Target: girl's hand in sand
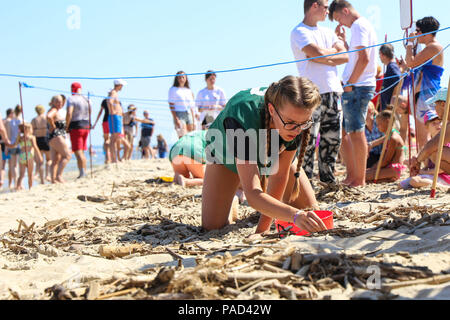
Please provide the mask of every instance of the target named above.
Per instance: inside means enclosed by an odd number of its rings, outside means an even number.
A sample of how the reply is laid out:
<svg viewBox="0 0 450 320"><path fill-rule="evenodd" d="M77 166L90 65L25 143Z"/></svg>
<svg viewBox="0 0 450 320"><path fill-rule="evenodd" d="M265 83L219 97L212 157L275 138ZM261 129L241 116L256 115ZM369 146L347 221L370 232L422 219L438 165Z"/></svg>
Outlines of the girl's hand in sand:
<svg viewBox="0 0 450 320"><path fill-rule="evenodd" d="M305 230L311 233L323 231L327 230L327 228L324 223L314 212L310 211L311 212L299 212L295 222L295 225L300 228L300 229Z"/></svg>

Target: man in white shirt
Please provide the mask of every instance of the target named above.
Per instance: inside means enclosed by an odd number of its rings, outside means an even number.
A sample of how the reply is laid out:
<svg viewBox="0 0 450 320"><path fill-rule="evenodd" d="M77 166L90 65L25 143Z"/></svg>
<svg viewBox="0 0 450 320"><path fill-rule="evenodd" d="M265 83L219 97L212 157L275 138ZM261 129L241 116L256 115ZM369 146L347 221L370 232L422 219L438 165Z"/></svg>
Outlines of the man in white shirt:
<svg viewBox="0 0 450 320"><path fill-rule="evenodd" d="M331 29L318 26L318 22L324 21L328 14L328 0L304 0L305 19L291 31L291 47L296 60L303 60L307 58L314 58L329 55L333 56L319 58L307 61L298 62L297 65L300 76L309 78L319 88L322 100L321 106L316 109L313 115L314 124L311 130L311 138L304 159L304 170L309 178L313 177L315 148L318 135L320 132L319 155L319 170L320 180L325 183L335 183L336 179L334 175L335 166L341 143L341 123L342 111L340 102L343 89L339 78L336 66L348 62L348 55L344 53L336 55L335 54L346 51L344 44Z"/></svg>
<svg viewBox="0 0 450 320"><path fill-rule="evenodd" d="M339 24L336 29L336 33L339 38L343 40L348 51L358 50L360 51L349 53L349 62L346 66L343 76L344 90L342 99L344 122L344 134L342 146L342 156L347 168L347 177L343 183L352 186L364 186L365 182L366 162L368 150L365 134L365 124L369 102L374 96L376 84L377 62L377 49L374 47L363 49L369 46L373 46L377 44L377 37L373 27L370 22L359 14L347 0L334 0L331 4L329 10L329 17L331 21L336 20ZM350 45L346 43L346 38L344 26L351 29L351 37Z"/></svg>

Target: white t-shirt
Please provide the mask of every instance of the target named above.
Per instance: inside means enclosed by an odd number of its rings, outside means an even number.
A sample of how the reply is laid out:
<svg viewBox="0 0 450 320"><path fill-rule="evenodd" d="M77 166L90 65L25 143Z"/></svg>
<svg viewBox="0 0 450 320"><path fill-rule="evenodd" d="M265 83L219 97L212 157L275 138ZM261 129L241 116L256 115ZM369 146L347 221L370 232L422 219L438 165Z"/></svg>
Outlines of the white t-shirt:
<svg viewBox="0 0 450 320"><path fill-rule="evenodd" d="M361 17L355 21L351 27L351 41L349 47L349 51L356 50L356 48L361 46L365 47L375 45L377 44L377 35L371 23L365 17ZM369 55L369 62L361 77L356 82L355 86L376 86L377 62L377 47L373 47L368 49ZM343 75L343 81L345 85L350 78L356 65L358 58L359 52L349 53L349 61L345 68Z"/></svg>
<svg viewBox="0 0 450 320"><path fill-rule="evenodd" d="M174 105L172 110L178 112L183 112L190 111L190 109L195 107L193 95L192 91L188 88L182 87L171 87L169 91L168 98L169 103L173 103Z"/></svg>
<svg viewBox="0 0 450 320"><path fill-rule="evenodd" d="M214 120L218 116L221 111L216 109L212 110L207 109L216 105L225 106L227 102L224 90L219 87L215 86L213 90L209 90L207 87L199 91L197 95L196 102L198 108L200 113L200 122L204 122L203 121L207 115L214 117Z"/></svg>
<svg viewBox="0 0 450 320"><path fill-rule="evenodd" d="M308 58L302 48L314 43L321 48L330 49L338 42L340 41L334 32L330 29L318 26L319 27L312 27L307 25L302 22L291 31L291 47L296 60L300 60ZM343 89L338 76L337 67L322 64L314 62L314 60L308 60L310 61L297 62L298 71L300 76L305 77L309 79L318 86L321 94L333 92L342 93Z"/></svg>

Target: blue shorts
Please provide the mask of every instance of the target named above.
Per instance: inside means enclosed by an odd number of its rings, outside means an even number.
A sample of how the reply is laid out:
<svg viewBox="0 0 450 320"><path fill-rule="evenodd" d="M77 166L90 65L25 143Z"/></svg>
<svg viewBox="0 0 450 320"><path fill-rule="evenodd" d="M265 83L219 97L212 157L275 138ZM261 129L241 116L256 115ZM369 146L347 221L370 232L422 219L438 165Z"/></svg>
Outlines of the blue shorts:
<svg viewBox="0 0 450 320"><path fill-rule="evenodd" d="M10 154L6 155L5 152L2 151L2 160L5 160L3 161L8 160L11 158Z"/></svg>
<svg viewBox="0 0 450 320"><path fill-rule="evenodd" d="M118 134L116 133L122 134L123 132L123 117L119 115L109 115L108 121L109 125L110 134Z"/></svg>
<svg viewBox="0 0 450 320"><path fill-rule="evenodd" d="M166 156L167 152L166 151L162 151L162 153L160 150L159 154L159 158L163 159L167 157Z"/></svg>
<svg viewBox="0 0 450 320"><path fill-rule="evenodd" d="M375 87L353 87L353 92L344 92L342 96L343 118L344 119L343 124L344 128L347 133L362 132L365 130L365 126L368 108L369 103L373 97L375 92Z"/></svg>

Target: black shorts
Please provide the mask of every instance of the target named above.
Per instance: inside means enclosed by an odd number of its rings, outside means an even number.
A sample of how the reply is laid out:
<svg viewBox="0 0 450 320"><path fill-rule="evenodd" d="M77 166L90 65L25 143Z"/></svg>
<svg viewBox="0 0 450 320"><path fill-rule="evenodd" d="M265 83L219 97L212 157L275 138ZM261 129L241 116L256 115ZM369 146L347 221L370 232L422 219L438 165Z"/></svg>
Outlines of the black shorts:
<svg viewBox="0 0 450 320"><path fill-rule="evenodd" d="M49 141L48 137L37 137L36 139L37 145L40 151L50 151L49 142Z"/></svg>
<svg viewBox="0 0 450 320"><path fill-rule="evenodd" d="M372 167L378 162L381 155L379 154L369 153L369 156L367 160L367 164L366 168L368 169Z"/></svg>

